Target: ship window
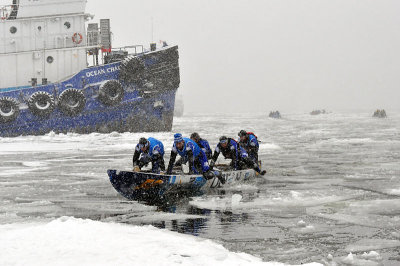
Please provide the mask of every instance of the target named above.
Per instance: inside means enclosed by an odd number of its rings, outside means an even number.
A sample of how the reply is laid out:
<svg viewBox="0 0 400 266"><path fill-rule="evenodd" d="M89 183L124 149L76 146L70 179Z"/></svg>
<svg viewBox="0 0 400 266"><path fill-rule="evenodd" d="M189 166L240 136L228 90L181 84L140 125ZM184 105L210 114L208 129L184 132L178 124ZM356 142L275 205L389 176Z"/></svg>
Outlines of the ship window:
<svg viewBox="0 0 400 266"><path fill-rule="evenodd" d="M17 32L17 28L13 26L10 28L10 32L13 34L15 34Z"/></svg>
<svg viewBox="0 0 400 266"><path fill-rule="evenodd" d="M68 30L71 26L71 23L67 21L67 22L64 23L64 25Z"/></svg>
<svg viewBox="0 0 400 266"><path fill-rule="evenodd" d="M54 59L52 56L48 56L47 58L47 62L50 64L53 63Z"/></svg>

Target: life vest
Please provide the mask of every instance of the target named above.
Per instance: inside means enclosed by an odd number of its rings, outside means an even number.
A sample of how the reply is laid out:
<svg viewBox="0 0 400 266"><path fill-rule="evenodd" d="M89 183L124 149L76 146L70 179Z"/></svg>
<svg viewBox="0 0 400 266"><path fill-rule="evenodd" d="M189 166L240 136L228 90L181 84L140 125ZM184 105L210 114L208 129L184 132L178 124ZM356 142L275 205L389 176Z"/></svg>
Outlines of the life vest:
<svg viewBox="0 0 400 266"><path fill-rule="evenodd" d="M258 141L258 137L252 132L247 132L246 131L247 135L253 135Z"/></svg>

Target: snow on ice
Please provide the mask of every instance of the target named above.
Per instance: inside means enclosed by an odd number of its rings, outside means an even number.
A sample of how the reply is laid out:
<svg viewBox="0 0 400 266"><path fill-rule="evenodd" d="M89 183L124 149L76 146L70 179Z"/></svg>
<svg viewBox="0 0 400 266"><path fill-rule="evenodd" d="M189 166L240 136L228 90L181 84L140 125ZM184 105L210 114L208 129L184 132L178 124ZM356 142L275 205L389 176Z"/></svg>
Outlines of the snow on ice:
<svg viewBox="0 0 400 266"><path fill-rule="evenodd" d="M98 222L90 220L63 217L46 224L16 224L0 226L0 265L228 265L255 265L278 266L285 264L274 262L262 262L259 258L243 253L230 252L220 245L209 240L158 229L151 226L132 226L119 224ZM308 266L321 264L312 263Z"/></svg>

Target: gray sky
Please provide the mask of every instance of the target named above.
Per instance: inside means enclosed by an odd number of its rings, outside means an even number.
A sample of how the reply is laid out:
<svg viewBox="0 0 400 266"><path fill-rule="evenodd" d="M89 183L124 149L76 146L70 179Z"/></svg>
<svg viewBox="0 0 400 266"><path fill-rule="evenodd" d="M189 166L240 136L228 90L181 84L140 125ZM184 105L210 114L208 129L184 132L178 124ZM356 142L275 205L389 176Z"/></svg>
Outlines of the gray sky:
<svg viewBox="0 0 400 266"><path fill-rule="evenodd" d="M180 0L161 0L143 1L121 0L88 0L87 12L95 14L95 20L110 17L115 46L134 44L148 44L151 40L151 17L154 22L154 41L165 40L169 43L179 44L180 50L181 84L180 93L184 95L186 112L223 112L280 110L285 111L310 111L318 108L331 110L352 109L400 109L400 0L394 0Z"/></svg>

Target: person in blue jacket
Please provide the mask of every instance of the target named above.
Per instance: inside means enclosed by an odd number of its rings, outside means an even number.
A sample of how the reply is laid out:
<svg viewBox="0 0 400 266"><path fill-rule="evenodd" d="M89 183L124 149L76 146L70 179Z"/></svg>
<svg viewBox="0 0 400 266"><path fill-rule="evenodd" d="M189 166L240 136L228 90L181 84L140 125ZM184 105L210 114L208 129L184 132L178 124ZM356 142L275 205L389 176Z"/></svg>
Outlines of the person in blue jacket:
<svg viewBox="0 0 400 266"><path fill-rule="evenodd" d="M212 151L211 149L208 141L204 139L202 139L198 133L195 132L191 134L190 139L191 139L196 142L197 145L203 150L206 155L207 159L210 160L212 156Z"/></svg>
<svg viewBox="0 0 400 266"><path fill-rule="evenodd" d="M137 167L141 168L147 165L151 162L152 164L152 173L160 174L160 170L165 172L164 151L164 147L161 141L151 137L147 139L145 138L141 138L136 146L135 151L133 158L133 164L134 168Z"/></svg>
<svg viewBox="0 0 400 266"><path fill-rule="evenodd" d="M253 134L255 133L248 132L244 130L242 130L237 134L240 138L240 146L244 148L247 152L251 160L258 164L258 159L259 143L257 137Z"/></svg>
<svg viewBox="0 0 400 266"><path fill-rule="evenodd" d="M216 176L220 179L221 183L224 183L224 180L221 175L219 171L212 171L209 166L207 158L203 150L192 140L188 138L183 138L182 134L178 133L174 135L174 143L171 152L170 160L168 166L167 170L167 174L172 174L172 170L178 153L183 159L183 161L189 161L189 174L202 174L206 179L210 179Z"/></svg>
<svg viewBox="0 0 400 266"><path fill-rule="evenodd" d="M232 159L231 164L232 169L237 170L241 170L247 167L253 168L257 172L262 175L266 174L265 170L261 171L257 163L254 163L249 157L245 149L238 144L235 140L231 138L227 138L226 136L222 136L219 140L219 142L216 147L209 167L213 168L221 152L226 159Z"/></svg>

